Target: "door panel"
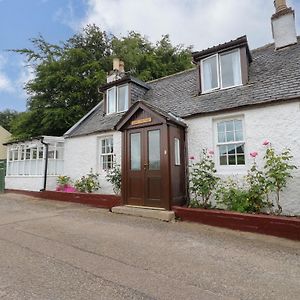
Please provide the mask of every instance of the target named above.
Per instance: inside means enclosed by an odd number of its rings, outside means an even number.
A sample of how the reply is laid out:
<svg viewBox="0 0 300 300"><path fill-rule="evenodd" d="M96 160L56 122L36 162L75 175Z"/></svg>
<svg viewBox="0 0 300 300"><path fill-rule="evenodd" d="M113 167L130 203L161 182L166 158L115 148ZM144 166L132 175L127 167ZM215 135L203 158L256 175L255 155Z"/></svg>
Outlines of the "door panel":
<svg viewBox="0 0 300 300"><path fill-rule="evenodd" d="M161 133L160 128L156 126L156 127L138 129L138 130L131 131L127 134L128 144L128 156L127 158L129 163L127 173L127 204L134 205L161 207L162 197L162 187L161 164L162 151L161 148Z"/></svg>

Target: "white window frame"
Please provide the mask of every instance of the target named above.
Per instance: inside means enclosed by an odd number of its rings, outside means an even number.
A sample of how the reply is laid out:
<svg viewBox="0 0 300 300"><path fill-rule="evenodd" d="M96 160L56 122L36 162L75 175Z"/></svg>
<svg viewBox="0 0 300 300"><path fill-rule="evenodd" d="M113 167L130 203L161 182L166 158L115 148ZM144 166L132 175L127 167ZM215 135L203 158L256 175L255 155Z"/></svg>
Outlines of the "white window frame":
<svg viewBox="0 0 300 300"><path fill-rule="evenodd" d="M181 161L180 144L180 139L175 137L174 140L174 162L175 166L179 166L181 165Z"/></svg>
<svg viewBox="0 0 300 300"><path fill-rule="evenodd" d="M99 162L100 168L98 168L102 171L106 172L111 168L105 168L104 165L104 157L111 156L112 156L112 164L113 164L115 160L114 157L115 156L114 149L115 151L114 143L114 139L113 135L108 135L110 136L104 136L99 138L99 147L98 145L99 153ZM105 140L107 140L110 139L112 140L112 148L113 148L112 152L108 153L103 153L102 145L102 141Z"/></svg>
<svg viewBox="0 0 300 300"><path fill-rule="evenodd" d="M219 61L219 55L217 54L215 54L201 60L201 84L203 92L203 93L207 93L220 89L220 78ZM204 87L204 62L207 60L213 58L211 57L216 57L217 71L218 86L215 88L204 91L203 89Z"/></svg>
<svg viewBox="0 0 300 300"><path fill-rule="evenodd" d="M106 110L108 115L111 114L117 113L121 113L127 111L129 107L129 85L127 84L122 84L124 85L115 86L107 90L106 95ZM127 102L125 105L125 110L120 111L118 110L119 98L119 89L123 87L127 87ZM108 95L110 91L114 90L115 104L115 110L110 112L108 110L109 106Z"/></svg>
<svg viewBox="0 0 300 300"><path fill-rule="evenodd" d="M224 90L243 85L242 75L241 56L240 48L237 49L215 54L205 58L200 61L201 69L201 86L202 94L210 93L210 92L218 90ZM223 87L222 76L222 69L220 57L223 55L226 55L234 52L238 52L239 63L240 69L239 67L240 73L241 83L236 85L234 85L227 87ZM215 56L217 57L217 71L218 83L218 87L212 89L206 90L204 90L204 71L203 62Z"/></svg>
<svg viewBox="0 0 300 300"><path fill-rule="evenodd" d="M216 165L219 171L226 171L230 170L241 171L245 171L247 166L247 157L246 155L247 151L246 147L245 130L245 123L244 116L239 115L237 116L227 116L229 117L215 119L213 120L214 124L215 147L216 159ZM236 141L219 143L218 138L218 124L223 122L232 121L237 120L242 122L242 124L243 140L239 141ZM243 144L244 146L244 156L245 162L246 163L242 164L229 165L227 160L227 165L221 165L220 162L220 146L234 145L238 145L239 144Z"/></svg>

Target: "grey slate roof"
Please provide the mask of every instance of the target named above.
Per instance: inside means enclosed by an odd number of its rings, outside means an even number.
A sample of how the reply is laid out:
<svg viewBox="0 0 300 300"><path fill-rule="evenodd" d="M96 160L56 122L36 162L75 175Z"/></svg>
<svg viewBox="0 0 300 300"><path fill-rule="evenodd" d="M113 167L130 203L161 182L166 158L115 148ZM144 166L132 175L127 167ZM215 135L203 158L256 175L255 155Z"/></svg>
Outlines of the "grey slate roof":
<svg viewBox="0 0 300 300"><path fill-rule="evenodd" d="M151 88L146 94L144 100L166 112L171 113L179 117L184 118L199 114L204 114L243 107L258 104L264 104L276 101L286 101L293 98L300 97L300 37L298 37L298 44L276 51L274 44L269 44L263 47L251 51L253 60L250 65L249 74L249 81L246 85L229 89L216 91L206 94L198 95L198 82L197 69L195 68L147 83ZM108 115L104 116L101 104L99 107L69 134L69 136L83 135L103 131L112 130L114 126L121 118L122 114Z"/></svg>

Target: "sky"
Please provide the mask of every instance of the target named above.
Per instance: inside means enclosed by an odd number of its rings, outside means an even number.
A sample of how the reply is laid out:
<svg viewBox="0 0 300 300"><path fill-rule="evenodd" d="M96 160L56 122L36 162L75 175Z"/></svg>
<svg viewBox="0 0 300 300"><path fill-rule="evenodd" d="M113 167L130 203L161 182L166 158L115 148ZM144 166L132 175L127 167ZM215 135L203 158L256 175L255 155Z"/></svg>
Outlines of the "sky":
<svg viewBox="0 0 300 300"><path fill-rule="evenodd" d="M173 44L193 45L195 51L225 42L246 34L248 38L251 50L272 42L271 23L270 18L274 11L273 0L118 0L0 0L0 110L11 109L22 111L26 110L26 101L28 97L23 87L26 82L34 78L34 72L26 64L21 55L6 50L11 49L31 48L30 39L36 37L40 34L49 42L54 43L65 41L88 24L94 23L104 30L118 36L126 35L128 31L135 30L146 36L154 42L160 39L162 35L169 34ZM288 0L288 5L294 8L296 12L296 25L298 36L300 33L300 0Z"/></svg>

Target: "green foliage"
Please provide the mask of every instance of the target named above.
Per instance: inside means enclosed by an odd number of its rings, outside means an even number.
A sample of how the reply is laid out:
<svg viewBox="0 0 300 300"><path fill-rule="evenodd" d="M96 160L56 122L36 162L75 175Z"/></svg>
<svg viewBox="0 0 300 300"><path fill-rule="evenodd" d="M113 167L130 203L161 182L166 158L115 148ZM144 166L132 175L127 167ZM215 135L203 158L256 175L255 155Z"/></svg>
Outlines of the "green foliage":
<svg viewBox="0 0 300 300"><path fill-rule="evenodd" d="M223 181L219 186L216 192L216 200L219 206L224 207L229 210L244 213L252 212L252 208L253 206L249 197L248 191L243 187L239 186L237 182L236 182L231 179L226 180L228 181Z"/></svg>
<svg viewBox="0 0 300 300"><path fill-rule="evenodd" d="M113 185L113 189L114 193L118 195L121 191L121 170L120 165L116 164L114 164L112 169L108 170L106 176L107 181L109 182Z"/></svg>
<svg viewBox="0 0 300 300"><path fill-rule="evenodd" d="M272 205L268 198L268 194L267 179L265 175L262 171L257 168L257 165L255 161L254 162L246 177L246 181L248 185L248 189L247 189L249 201L249 211L252 212L260 212L264 209L266 208L270 208Z"/></svg>
<svg viewBox="0 0 300 300"><path fill-rule="evenodd" d="M207 154L206 150L204 150L200 161L191 165L190 170L190 190L193 197L192 201L190 203L190 207L195 207L210 208L211 206L210 198L220 178L216 176L216 172L215 165L211 157Z"/></svg>
<svg viewBox="0 0 300 300"><path fill-rule="evenodd" d="M65 175L60 175L62 176L58 176L57 179L57 184L61 186L65 186L71 183L71 181L70 177Z"/></svg>
<svg viewBox="0 0 300 300"><path fill-rule="evenodd" d="M0 125L4 128L10 132L11 132L11 125L14 120L15 119L17 118L19 114L18 112L14 110L6 109L7 110L0 111Z"/></svg>
<svg viewBox="0 0 300 300"><path fill-rule="evenodd" d="M99 174L95 173L94 174L92 168L89 173L85 176L82 176L79 180L75 181L75 183L74 185L77 191L87 193L93 193L91 192L95 191L99 190L100 186L99 179L98 180Z"/></svg>
<svg viewBox="0 0 300 300"><path fill-rule="evenodd" d="M84 115L101 101L102 97L97 88L106 82L106 75L112 68L112 61L115 56L124 59L126 69L133 75L143 80L151 80L190 68L191 64L191 47L185 48L181 46L172 46L168 36L164 36L155 46L146 38L135 32L130 32L127 36L120 38L108 35L98 27L94 25L87 25L80 33L76 34L64 43L57 45L49 43L41 36L31 40L33 50L28 48L12 50L26 57L27 62L35 71L35 78L27 83L25 87L29 97L27 104L28 111L22 114L13 122L12 133L15 138L21 139L41 135L61 135L65 132Z"/></svg>
<svg viewBox="0 0 300 300"><path fill-rule="evenodd" d="M297 167L291 163L292 157L290 149L286 149L281 152L278 155L273 147L269 147L266 151L264 158L265 162L264 168L265 172L267 189L272 192L275 192L276 196L277 213L279 214L282 212L282 208L280 204L280 193L287 185L288 179L292 177L291 173L293 169L296 169Z"/></svg>

